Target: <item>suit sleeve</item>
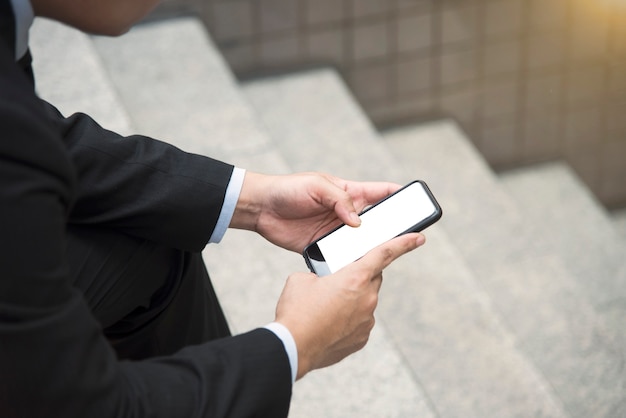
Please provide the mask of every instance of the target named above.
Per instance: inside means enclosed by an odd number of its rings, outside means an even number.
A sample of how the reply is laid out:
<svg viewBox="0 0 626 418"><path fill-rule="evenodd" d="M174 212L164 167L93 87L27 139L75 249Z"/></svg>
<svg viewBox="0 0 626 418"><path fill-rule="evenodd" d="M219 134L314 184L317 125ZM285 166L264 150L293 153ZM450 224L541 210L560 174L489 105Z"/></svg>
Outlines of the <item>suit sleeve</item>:
<svg viewBox="0 0 626 418"><path fill-rule="evenodd" d="M44 102L49 117L60 133L67 148L73 165L77 171L76 199L69 215L69 222L75 224L85 224L111 227L128 234L187 251L200 251L207 243L215 227L224 201L226 191L234 166L207 157L184 152L169 144L140 135L123 137L100 126L86 114L77 113L68 118L63 117L54 107Z"/></svg>
<svg viewBox="0 0 626 418"><path fill-rule="evenodd" d="M138 218L144 215L164 220L163 215L148 215L143 202L132 213L118 208L125 200L112 196L118 181L113 179L106 208L89 208L90 196L80 196L72 209L74 194L82 187L65 144L23 75L16 68L4 45L0 46L0 267L0 412L3 417L114 417L213 417L286 416L291 394L291 380L288 360L280 340L268 330L260 329L241 335L187 348L171 356L139 362L122 362L117 360L80 293L69 284L65 256L65 232L67 221L111 223L144 235L148 224ZM132 160L132 155L120 155L112 153L110 164L121 170ZM146 163L152 172L160 173L158 163ZM174 232L163 230L158 235L163 239ZM121 190L122 194L142 193L136 190ZM114 175L108 168L101 176ZM160 151L161 158L167 158L168 152ZM147 185L154 193L159 190L152 185ZM131 169L123 177L135 172Z"/></svg>

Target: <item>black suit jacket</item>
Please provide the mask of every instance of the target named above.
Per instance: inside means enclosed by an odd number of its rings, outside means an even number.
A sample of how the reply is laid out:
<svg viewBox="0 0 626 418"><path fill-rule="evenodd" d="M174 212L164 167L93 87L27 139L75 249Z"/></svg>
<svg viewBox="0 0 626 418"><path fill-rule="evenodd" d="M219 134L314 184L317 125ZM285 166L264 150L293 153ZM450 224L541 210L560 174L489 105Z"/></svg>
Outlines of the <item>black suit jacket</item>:
<svg viewBox="0 0 626 418"><path fill-rule="evenodd" d="M183 249L197 251L204 247L214 228L233 166L204 157L185 153L169 145L141 136L123 138L102 128L86 115L79 114L66 119L36 96L27 65L23 69L14 62L12 15L9 0L0 0L0 417L123 417L128 416L175 417L251 416L278 417L287 415L291 391L289 362L281 342L275 335L264 329L185 349L172 356L137 362L118 362L81 294L69 284L65 255L65 231L68 223L97 224L116 228L123 232Z"/></svg>

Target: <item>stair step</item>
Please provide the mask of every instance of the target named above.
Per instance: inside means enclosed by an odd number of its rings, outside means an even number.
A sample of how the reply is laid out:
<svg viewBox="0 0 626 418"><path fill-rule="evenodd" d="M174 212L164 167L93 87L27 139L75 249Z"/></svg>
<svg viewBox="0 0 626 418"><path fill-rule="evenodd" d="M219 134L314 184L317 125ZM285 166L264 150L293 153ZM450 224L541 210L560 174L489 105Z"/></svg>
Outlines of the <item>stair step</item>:
<svg viewBox="0 0 626 418"><path fill-rule="evenodd" d="M164 138L183 149L231 162L241 167L265 173L288 173L290 169L268 136L239 90L238 85L200 23L196 19L184 18L143 25L119 39L97 38L95 43L111 78L130 112L134 123L141 132L159 138ZM424 399L383 330L377 330L370 340L371 351L364 350L336 366L313 373L295 385L290 417L310 417L312 411L319 412L319 416L338 417L377 415L404 416L408 409L426 417L432 416ZM261 238L248 232L229 230L220 245L209 245L203 253L220 299L234 331L243 331L273 321L275 305L288 274L307 269L300 254L288 253L270 245Z"/></svg>
<svg viewBox="0 0 626 418"><path fill-rule="evenodd" d="M500 320L489 299L439 223L427 231L428 241L426 246L396 262L388 268L380 297L379 318L402 353L406 363L422 386L439 417L522 416L565 416L562 406L552 395L551 389L527 358L517 350L514 337ZM417 163L403 168L397 161L358 107L337 75L331 70L314 70L295 75L268 78L244 83L243 89L286 158L295 170L323 170L353 179L370 180L391 180L401 183L420 177L430 184L430 172ZM442 201L444 217L440 224L448 222L448 208L459 203L445 195ZM435 195L439 197L439 185L431 184Z"/></svg>
<svg viewBox="0 0 626 418"><path fill-rule="evenodd" d="M446 221L440 224L450 237L455 237L457 247L506 322L516 334L516 343L537 366L564 404L567 412L574 417L597 416L620 416L626 414L626 399L623 349L615 330L608 325L606 317L594 309L595 305L589 301L587 289L572 277L560 256L552 251L541 230L536 228L534 222L503 189L497 178L458 128L449 122L443 121L416 127L399 128L384 135L397 159L407 166L417 166L429 174L429 179L444 208Z"/></svg>
<svg viewBox="0 0 626 418"><path fill-rule="evenodd" d="M597 201L572 170L565 163L552 163L523 169L514 170L502 175L500 179L535 225L536 230L541 232L542 238L552 250L560 255L568 270L585 292L596 309L604 314L616 329L622 330L624 326L623 322L626 315L626 247L608 213L601 204ZM622 331L621 336L626 336Z"/></svg>
<svg viewBox="0 0 626 418"><path fill-rule="evenodd" d="M616 210L612 212L611 217L615 227L618 232L622 238L626 243L626 209L622 209L620 210Z"/></svg>
<svg viewBox="0 0 626 418"><path fill-rule="evenodd" d="M132 116L133 121L143 134L171 142L187 150L217 158L253 163L254 156L272 152L267 139L248 106L240 98L235 80L200 22L193 18L181 18L141 25L120 38L94 37L94 44L116 89Z"/></svg>
<svg viewBox="0 0 626 418"><path fill-rule="evenodd" d="M346 88L333 71L321 69L283 77L276 77L243 83L242 88L280 150L293 168L299 171L325 171L341 177L357 180L379 180L383 178L400 178L404 175L396 166L391 156L377 137L375 130ZM352 149L355 145L359 149Z"/></svg>
<svg viewBox="0 0 626 418"><path fill-rule="evenodd" d="M35 75L37 92L42 98L55 105L65 117L77 112L82 112L89 115L102 125L121 134L130 134L132 130L131 124L127 114L110 83L88 36L77 30L48 19L36 18L30 32L30 46L33 57L33 68Z"/></svg>

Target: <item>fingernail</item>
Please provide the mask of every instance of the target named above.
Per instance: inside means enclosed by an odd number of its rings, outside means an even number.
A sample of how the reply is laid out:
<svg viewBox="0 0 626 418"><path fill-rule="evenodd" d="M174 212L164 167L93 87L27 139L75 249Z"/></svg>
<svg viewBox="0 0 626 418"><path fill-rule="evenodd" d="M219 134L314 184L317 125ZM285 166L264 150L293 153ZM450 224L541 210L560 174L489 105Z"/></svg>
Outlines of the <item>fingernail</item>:
<svg viewBox="0 0 626 418"><path fill-rule="evenodd" d="M424 236L420 234L416 239L416 242L417 246L420 246L424 244L425 242L425 238Z"/></svg>
<svg viewBox="0 0 626 418"><path fill-rule="evenodd" d="M356 212L351 212L350 214L350 218L352 222L356 225L360 225L361 223L361 221L359 217Z"/></svg>

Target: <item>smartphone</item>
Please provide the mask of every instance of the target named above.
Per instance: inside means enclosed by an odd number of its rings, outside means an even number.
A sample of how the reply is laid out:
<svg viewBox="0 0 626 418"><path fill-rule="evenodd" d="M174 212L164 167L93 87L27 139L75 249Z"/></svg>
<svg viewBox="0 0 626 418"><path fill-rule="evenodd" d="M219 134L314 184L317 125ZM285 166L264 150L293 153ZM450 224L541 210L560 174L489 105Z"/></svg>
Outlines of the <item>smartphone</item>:
<svg viewBox="0 0 626 418"><path fill-rule="evenodd" d="M360 258L373 248L397 236L411 232L419 232L438 221L442 215L442 210L429 188L423 181L415 180L363 211L360 215L361 223L360 227L353 227L343 224L307 246L304 250L303 255L310 270L320 276L331 274L352 262Z"/></svg>

